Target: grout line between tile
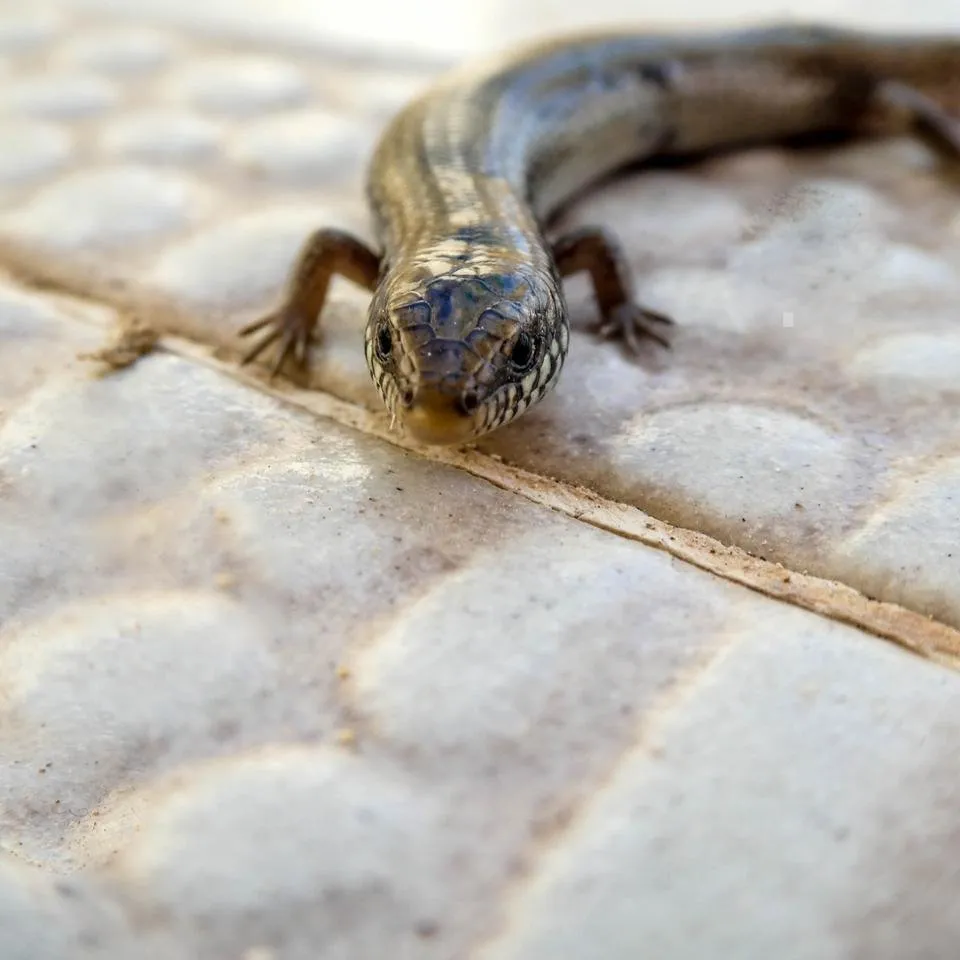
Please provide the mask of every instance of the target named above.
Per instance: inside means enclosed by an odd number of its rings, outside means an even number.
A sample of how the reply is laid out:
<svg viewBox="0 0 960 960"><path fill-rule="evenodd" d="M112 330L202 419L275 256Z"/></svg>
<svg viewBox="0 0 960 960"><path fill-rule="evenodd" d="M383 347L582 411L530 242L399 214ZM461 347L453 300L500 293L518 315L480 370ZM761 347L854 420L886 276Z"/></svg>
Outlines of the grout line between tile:
<svg viewBox="0 0 960 960"><path fill-rule="evenodd" d="M74 298L112 307L128 317L148 318L150 326L168 332L154 347L203 364L290 405L357 430L436 462L453 466L537 504L610 533L661 550L696 567L767 596L813 612L885 639L940 664L960 671L960 630L895 603L873 600L846 584L790 570L783 565L760 559L699 532L662 522L634 506L604 498L591 490L529 472L475 451L424 447L399 436L388 428L387 417L320 391L297 388L284 381L272 385L256 373L216 357L214 348L193 340L194 326L180 310L163 302L163 298L135 293L126 282L116 283L82 270L82 265L50 266L32 251L0 241L0 264L26 287L60 298ZM190 338L174 335L171 331L186 332Z"/></svg>
<svg viewBox="0 0 960 960"><path fill-rule="evenodd" d="M737 634L704 651L666 687L638 717L633 737L603 773L592 780L582 800L573 807L563 819L561 827L546 837L534 838L527 843L521 855L525 867L521 874L504 884L498 899L498 925L479 937L469 950L470 960L489 960L514 936L523 913L522 899L530 894L538 879L549 872L551 860L575 836L578 829L605 800L624 766L639 759L652 760L660 755L661 736L674 717L678 716L720 665L746 640Z"/></svg>
<svg viewBox="0 0 960 960"><path fill-rule="evenodd" d="M760 559L699 532L675 526L652 517L637 507L605 498L586 488L536 474L473 450L436 448L417 444L391 431L386 416L318 391L300 389L286 383L271 385L260 375L215 357L210 349L180 338L164 337L160 347L183 358L199 362L290 405L354 429L435 462L453 466L530 501L610 533L658 549L703 570L767 596L871 633L945 666L960 670L960 630L897 604L871 599L846 584L790 570L783 565Z"/></svg>

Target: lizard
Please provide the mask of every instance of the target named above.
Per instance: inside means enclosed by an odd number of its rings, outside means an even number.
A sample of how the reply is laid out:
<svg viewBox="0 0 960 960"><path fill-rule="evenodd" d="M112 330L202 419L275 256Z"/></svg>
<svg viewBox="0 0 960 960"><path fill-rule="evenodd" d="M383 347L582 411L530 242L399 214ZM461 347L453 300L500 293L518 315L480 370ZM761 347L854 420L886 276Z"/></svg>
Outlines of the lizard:
<svg viewBox="0 0 960 960"><path fill-rule="evenodd" d="M426 444L466 444L510 422L535 405L556 386L570 346L570 320L562 286L565 278L584 272L591 282L598 312L588 329L636 354L651 340L669 347L672 317L636 302L626 257L614 235L605 227L582 227L556 238L549 233L559 211L594 183L624 167L660 158L678 160L811 134L867 135L910 128L950 157L960 158L960 119L950 111L960 90L960 37L886 34L812 24L770 24L722 32L654 33L597 33L543 40L454 68L400 110L386 126L370 159L365 187L378 249L341 230L321 227L306 240L294 265L280 306L239 331L245 337L260 333L240 362L249 363L277 344L270 376L277 375L288 358L305 365L332 279L339 275L371 292L364 338L367 365L378 394L401 431Z"/></svg>

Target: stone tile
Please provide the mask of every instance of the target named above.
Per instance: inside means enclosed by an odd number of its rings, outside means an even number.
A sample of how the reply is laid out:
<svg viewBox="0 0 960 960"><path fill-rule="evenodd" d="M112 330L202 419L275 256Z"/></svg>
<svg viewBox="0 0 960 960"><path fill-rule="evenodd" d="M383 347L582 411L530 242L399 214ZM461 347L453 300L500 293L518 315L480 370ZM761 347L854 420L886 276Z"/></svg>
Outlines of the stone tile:
<svg viewBox="0 0 960 960"><path fill-rule="evenodd" d="M551 956L662 956L941 957L955 940L956 676L483 482L286 405L197 362L161 351L105 378L88 358L118 318L106 306L3 285L0 306L0 958L39 960L284 960ZM578 333L562 386L544 406L482 444L488 453L644 507L797 568L808 568L958 623L954 308L960 282L955 194L923 147L904 139L801 155L768 148L612 181L569 211L565 224L603 223L623 237L644 300L677 316L677 344L635 363ZM382 123L447 61L551 24L610 18L624 6L408 5L373 16L362 2L334 16L315 4L140 2L62 0L50 14L0 6L0 127L19 148L0 160L1 240L43 251L42 269L83 268L145 296L144 321L154 295L215 342L274 300L302 237L321 224L369 234L362 198L363 162ZM358 404L374 402L359 343L367 295L337 283L311 383ZM569 284L576 320L591 316L586 284Z"/></svg>
<svg viewBox="0 0 960 960"><path fill-rule="evenodd" d="M169 64L178 51L179 44L173 36L160 30L144 27L130 26L124 27L118 26L89 31L67 44L61 50L60 59L64 62L110 74L125 76L138 75L156 70Z"/></svg>
<svg viewBox="0 0 960 960"><path fill-rule="evenodd" d="M189 0L59 0L59 7L112 13L125 9L189 30L267 42L308 43L337 50L375 51L387 59L429 59L447 63L468 56L502 48L505 35L517 42L542 36L545 31L564 32L602 28L619 28L638 19L633 0L605 0L591 4L572 4L563 0L534 0L519 8L505 0L453 6L432 0L417 0L402 7L385 6L378 0L362 0L337 8L335 17L309 0L252 0L201 7ZM699 27L711 19L722 24L770 18L770 7L761 0L728 0L719 16L702 0L683 0L667 9L653 8L642 18L645 24L670 28ZM891 0L870 13L869 24L876 29L948 30L954 25L952 6L942 0L911 3L907 0ZM776 8L780 17L795 20L825 19L856 25L865 23L864 9L851 0L839 6L810 0L786 0Z"/></svg>
<svg viewBox="0 0 960 960"><path fill-rule="evenodd" d="M37 871L0 854L0 954L7 960L66 960L69 956L81 960L104 956L104 948L108 942L116 943L118 931L122 929L116 908L102 902L81 885L55 885ZM148 949L142 955L147 960L153 960Z"/></svg>
<svg viewBox="0 0 960 960"><path fill-rule="evenodd" d="M324 957L373 956L389 950L399 957L438 955L424 940L422 932L450 909L447 888L450 869L434 835L442 826L445 811L401 774L336 748L278 747L200 772L167 796L158 797L134 843L114 864L114 878L126 886L128 899L143 899L142 909L159 910L204 930L199 940L222 956L237 956L256 944L284 948L283 956L304 957L322 941Z"/></svg>
<svg viewBox="0 0 960 960"><path fill-rule="evenodd" d="M344 663L350 674L349 688L366 722L405 751L421 755L448 776L461 770L470 782L495 769L502 779L513 776L509 794L517 803L523 790L533 790L546 805L551 794L566 791L591 768L605 768L632 733L637 717L677 675L692 669L707 651L744 628L737 605L719 584L698 576L666 556L566 523L529 524L529 533L511 538L509 550L498 546L494 537L470 560L406 606L406 611L377 638ZM746 604L757 616L763 609Z"/></svg>
<svg viewBox="0 0 960 960"><path fill-rule="evenodd" d="M14 121L0 123L0 140L14 148L4 152L0 159L0 187L7 187L61 170L71 158L73 143L69 132L53 124L34 121Z"/></svg>
<svg viewBox="0 0 960 960"><path fill-rule="evenodd" d="M141 110L112 120L101 133L101 146L107 156L154 163L177 162L186 163L212 155L219 145L221 135L218 123L186 111L174 109L166 110L157 109L149 112Z"/></svg>
<svg viewBox="0 0 960 960"><path fill-rule="evenodd" d="M196 62L172 75L163 92L172 102L185 105L215 116L222 115L247 117L278 108L285 108L302 103L308 92L307 79L295 66L282 60L263 57L223 57Z"/></svg>
<svg viewBox="0 0 960 960"><path fill-rule="evenodd" d="M952 318L945 315L934 319L943 330L937 334L918 334L906 333L887 337L872 346L868 344L851 358L848 368L850 375L862 383L873 385L879 390L894 391L904 396L907 402L915 395L930 397L938 393L944 395L944 402L950 403L955 395L960 394L960 334L952 330Z"/></svg>
<svg viewBox="0 0 960 960"><path fill-rule="evenodd" d="M0 97L0 110L33 118L69 120L93 116L103 113L118 102L120 95L118 89L107 80L94 74L79 72L57 72L45 71L41 74L6 83Z"/></svg>
<svg viewBox="0 0 960 960"><path fill-rule="evenodd" d="M838 545L835 561L840 570L867 570L866 583L870 594L886 597L946 622L960 622L960 456L937 458L927 464L920 464L893 483L878 498L873 510L863 523Z"/></svg>
<svg viewBox="0 0 960 960"><path fill-rule="evenodd" d="M239 309L258 303L266 304L266 296L279 294L291 262L305 238L321 222L345 222L339 210L312 203L270 206L253 213L214 224L173 245L156 261L147 277L151 287L190 307L224 310ZM239 263L246 264L243 271L236 270Z"/></svg>
<svg viewBox="0 0 960 960"><path fill-rule="evenodd" d="M329 182L331 178L339 178L344 167L348 167L355 157L372 150L372 132L341 115L321 108L286 112L278 116L246 124L226 145L227 156L237 165L289 186Z"/></svg>
<svg viewBox="0 0 960 960"><path fill-rule="evenodd" d="M7 6L3 8L0 20L0 50L7 56L15 56L29 53L56 38L59 28L63 21L63 16L54 10L27 10L22 7Z"/></svg>
<svg viewBox="0 0 960 960"><path fill-rule="evenodd" d="M161 658L142 664L130 658L132 635L65 643L52 631L47 677L87 676L85 699L51 681L24 686L51 704L74 701L86 736L122 719L97 758L101 784L117 784L71 828L68 852L82 863L104 863L103 881L134 916L159 912L198 955L233 956L254 945L275 948L285 957L309 957L321 935L332 958L380 954L389 948L409 957L459 955L495 921L501 893L616 769L642 721L721 648L780 624L778 605L714 580L668 558L563 519L411 457L383 470L378 449L337 429L321 440L321 456L239 473L216 502L236 541L249 544L234 583L257 624L197 623L196 634L222 634L222 650L196 653L193 628L174 640L170 628L197 600L152 606L160 616L151 627L150 605L133 597L129 614L111 600L110 622L142 623L134 638ZM263 698L242 693L244 683L263 683L265 649L276 664L288 665L285 697L316 715L340 700L348 736L337 746L301 745L275 727L276 743L257 749L235 728L221 728L222 744L210 739L226 704L235 702L260 731L270 728ZM50 778L50 798L65 790L56 766L67 764L75 818L83 783L66 747L38 779ZM162 664L178 697L145 697L125 710L122 701ZM165 729L162 750L181 761L169 769L143 737ZM418 530L409 520L440 501L431 528ZM26 823L19 833L36 845L56 844ZM218 755L227 748L230 760L183 762L185 753ZM181 564L155 537L148 555ZM364 529L358 509L374 510L378 523ZM8 662L22 669L14 636ZM190 514L178 519L183 531L198 528ZM86 614L90 639L105 632ZM118 769L126 743L138 750ZM264 654L245 643L260 634ZM459 502L476 508L471 524ZM175 521L167 536L183 538ZM187 541L182 558L197 550Z"/></svg>
<svg viewBox="0 0 960 960"><path fill-rule="evenodd" d="M184 484L224 469L241 457L249 458L257 447L268 447L283 435L266 418L236 416L236 407L251 408L242 398L244 391L203 370L170 357L158 357L144 364L143 376L105 378L59 376L33 392L6 417L0 437L6 471L13 480L18 507L41 516L80 517L118 513L179 491ZM112 417L114 410L128 411L130 416ZM165 456L172 448L178 456Z"/></svg>
<svg viewBox="0 0 960 960"><path fill-rule="evenodd" d="M956 869L958 780L952 758L960 722L959 678L837 627L826 627L789 613L765 623L767 634L733 649L672 711L649 727L635 754L626 756L605 787L538 863L529 883L515 892L506 928L477 956L491 960L602 956L611 960L635 957L640 946L649 956L687 958L730 957L849 958L947 957L960 932L951 903L960 892L960 872Z"/></svg>
<svg viewBox="0 0 960 960"><path fill-rule="evenodd" d="M111 591L71 605L62 603L56 614L4 632L0 658L5 678L5 713L17 719L12 731L3 736L4 835L18 835L18 853L36 862L63 860L63 832L98 807L107 785L123 786L196 755L216 752L227 734L235 743L262 738L271 723L270 710L262 707L278 686L276 665L245 610L228 597L216 597L211 583L208 595L199 590L115 595Z"/></svg>
<svg viewBox="0 0 960 960"><path fill-rule="evenodd" d="M638 728L722 650L780 622L780 606L641 546L577 523L477 480L338 426L283 412L271 400L175 357L158 355L103 380L48 367L48 382L12 396L0 433L0 465L8 482L0 517L5 533L0 671L4 679L0 732L0 830L8 847L51 872L77 871L90 902L77 916L164 917L149 929L171 941L147 944L158 956L226 957L261 947L294 958L315 956L317 936L328 937L330 957L462 955L496 926L503 893L553 844L634 748ZM120 921L96 934L105 956L122 956L131 933ZM42 331L21 306L20 330ZM48 327L67 321L50 307Z"/></svg>
<svg viewBox="0 0 960 960"><path fill-rule="evenodd" d="M638 417L603 445L610 468L608 482L622 500L635 500L652 486L661 497L675 499L697 507L717 519L724 541L748 540L762 555L764 543L775 546L793 535L801 523L808 536L831 537L849 520L849 491L869 482L869 475L857 471L857 441L812 420L781 408L770 397L766 403L742 404L692 403Z"/></svg>
<svg viewBox="0 0 960 960"><path fill-rule="evenodd" d="M722 185L675 172L651 171L642 175L619 178L593 197L588 207L579 207L569 218L570 225L607 224L622 219L623 209L629 205L630 215L627 227L631 255L637 263L647 267L680 263L711 264L725 256L730 247L739 243L747 230L752 228L750 208Z"/></svg>
<svg viewBox="0 0 960 960"><path fill-rule="evenodd" d="M98 348L102 341L102 330L95 325L85 326L63 309L58 309L48 298L26 292L6 283L0 283L0 406L0 430L14 409L14 403L18 403L46 381L52 369L77 369L84 365L78 361L78 354ZM80 313L89 323L98 311Z"/></svg>
<svg viewBox="0 0 960 960"><path fill-rule="evenodd" d="M28 204L0 219L0 229L17 240L45 246L61 253L86 252L92 247L107 250L153 241L187 227L215 207L216 201L212 189L181 174L131 166L118 165L74 174L36 194Z"/></svg>
<svg viewBox="0 0 960 960"><path fill-rule="evenodd" d="M236 416L236 405L247 392L180 360L159 356L146 361L136 377L97 378L94 365L77 357L101 344L105 328L87 327L44 302L12 292L0 297L0 505L0 522L4 531L5 574L0 585L0 621L8 630L35 617L48 617L62 604L100 594L104 577L135 569L151 539L152 510L166 498L178 498L212 472L225 471L282 445L290 432L262 412L254 395L242 402L246 415ZM197 582L171 580L169 570L157 580L120 577L114 589L193 588ZM223 558L212 533L205 564L195 561L190 568L212 588ZM202 542L199 527L192 542Z"/></svg>

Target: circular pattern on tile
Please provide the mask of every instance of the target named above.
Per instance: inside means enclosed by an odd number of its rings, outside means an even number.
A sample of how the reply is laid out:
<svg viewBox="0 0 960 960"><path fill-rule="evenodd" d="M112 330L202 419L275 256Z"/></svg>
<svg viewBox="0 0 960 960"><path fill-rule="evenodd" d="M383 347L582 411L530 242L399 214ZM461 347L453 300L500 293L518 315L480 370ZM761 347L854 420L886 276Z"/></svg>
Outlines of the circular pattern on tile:
<svg viewBox="0 0 960 960"><path fill-rule="evenodd" d="M0 53L12 55L27 53L46 41L53 39L61 26L61 19L53 11L4 11L0 15Z"/></svg>
<svg viewBox="0 0 960 960"><path fill-rule="evenodd" d="M939 393L948 392L960 393L960 333L944 331L940 333L910 333L886 336L871 342L856 353L847 365L848 374L862 382L874 382L877 388L887 391L893 388L919 396L934 396Z"/></svg>
<svg viewBox="0 0 960 960"><path fill-rule="evenodd" d="M792 530L801 515L804 523L833 524L841 505L856 501L850 492L858 478L853 442L812 420L771 405L707 402L663 409L633 421L603 445L611 466L611 484L631 501L639 491L654 491L685 516L684 524L695 528L704 521L738 543L750 537L750 527L780 525Z"/></svg>
<svg viewBox="0 0 960 960"><path fill-rule="evenodd" d="M263 911L277 911L303 905L326 930L358 931L369 924L398 933L398 924L409 934L409 914L429 915L442 893L447 872L439 861L443 847L433 832L437 829L435 805L386 768L378 768L349 752L325 747L276 746L207 767L183 770L179 785L156 797L142 815L143 824L115 865L120 879L133 891L149 889L151 902L175 910L178 915L217 917L230 924Z"/></svg>
<svg viewBox="0 0 960 960"><path fill-rule="evenodd" d="M146 73L170 62L178 44L167 34L147 28L103 28L87 32L69 42L61 51L60 58L66 62L108 73L123 75Z"/></svg>
<svg viewBox="0 0 960 960"><path fill-rule="evenodd" d="M871 285L869 292L873 300L902 292L922 294L934 290L960 292L955 269L943 258L912 245L887 242L872 266L869 276Z"/></svg>
<svg viewBox="0 0 960 960"><path fill-rule="evenodd" d="M783 327L791 312L779 310L771 302L767 291L751 282L749 276L724 269L676 266L651 270L638 285L639 298L645 306L664 312L685 328L697 326L746 333L761 327Z"/></svg>
<svg viewBox="0 0 960 960"><path fill-rule="evenodd" d="M660 694L662 680L688 658L700 656L728 612L719 583L705 576L692 591L693 576L665 554L558 519L541 529L513 539L506 550L480 551L454 575L438 581L349 663L354 700L381 736L409 751L429 751L448 758L449 767L470 766L477 772L512 757L522 770L530 757L525 751L532 730L549 730L549 748L536 754L539 778L570 782L592 762L632 735L637 710Z"/></svg>
<svg viewBox="0 0 960 960"><path fill-rule="evenodd" d="M299 208L291 209L282 208L262 211L216 226L168 249L156 264L149 277L151 285L166 292L181 302L226 309L256 302L275 290L285 277L296 254L308 236L321 225L328 225L335 220L322 209Z"/></svg>
<svg viewBox="0 0 960 960"><path fill-rule="evenodd" d="M32 621L7 634L0 655L0 674L4 679L4 707L0 717L16 718L16 723L0 723L0 754L18 762L5 774L5 797L13 805L31 804L48 807L48 815L79 815L99 798L106 783L218 748L217 729L227 723L237 732L253 719L248 704L262 701L274 683L275 665L247 612L225 597L189 591L154 592L101 598L62 607L50 618ZM21 731L32 731L24 740Z"/></svg>
<svg viewBox="0 0 960 960"><path fill-rule="evenodd" d="M307 79L296 67L278 60L266 58L236 57L215 60L182 68L164 87L168 96L214 114L230 116L246 116L297 104L305 99L309 90Z"/></svg>
<svg viewBox="0 0 960 960"><path fill-rule="evenodd" d="M727 268L751 277L756 283L767 287L771 297L782 297L787 293L800 298L799 308L811 314L820 312L818 301L828 300L832 310L861 302L868 292L857 279L869 275L872 279L879 258L885 256L890 240L885 234L897 220L897 212L881 194L865 185L844 180L810 179L796 182L755 207L747 239L730 250Z"/></svg>
<svg viewBox="0 0 960 960"><path fill-rule="evenodd" d="M96 377L87 369L75 369L50 378L21 401L0 424L0 446L5 474L25 511L37 517L56 516L61 523L128 514L181 491L185 483L194 481L197 463L212 471L258 443L277 443L278 423L264 415L249 414L238 418L235 407L245 390L238 384L206 368L163 353L147 356L136 367L136 376ZM119 409L132 412L127 416L114 416ZM249 410L250 400L245 398L244 411Z"/></svg>
<svg viewBox="0 0 960 960"><path fill-rule="evenodd" d="M0 141L5 147L0 153L0 185L8 186L36 179L62 168L71 157L73 140L70 133L56 125L23 119L0 121Z"/></svg>
<svg viewBox="0 0 960 960"><path fill-rule="evenodd" d="M353 160L346 168L352 171L357 166L365 147L374 137L369 130L366 136L356 122L338 114L319 108L250 122L238 131L227 145L227 155L233 162L271 179L302 184L329 180L342 172L346 162Z"/></svg>
<svg viewBox="0 0 960 960"><path fill-rule="evenodd" d="M0 956L14 960L61 960L68 955L69 935L50 894L50 884L48 876L0 852Z"/></svg>
<svg viewBox="0 0 960 960"><path fill-rule="evenodd" d="M137 111L111 121L101 134L101 144L109 154L134 160L158 162L189 162L215 153L221 136L221 130L218 124L208 119L176 110Z"/></svg>
<svg viewBox="0 0 960 960"><path fill-rule="evenodd" d="M576 221L593 224L620 223L615 234L629 252L632 261L639 265L649 261L677 263L708 260L716 253L723 253L740 238L748 223L748 211L729 191L689 174L652 171L633 177L616 179L590 195L588 218L579 213ZM630 211L629 218L621 216L625 206Z"/></svg>
<svg viewBox="0 0 960 960"><path fill-rule="evenodd" d="M25 79L5 81L0 91L0 109L37 118L69 120L101 114L120 101L120 92L111 82L104 78L92 74L59 72L50 72Z"/></svg>
<svg viewBox="0 0 960 960"><path fill-rule="evenodd" d="M81 171L40 191L24 206L0 219L0 230L14 237L48 249L87 251L92 247L107 249L158 237L185 226L213 208L215 200L207 188L181 174L131 166L118 166Z"/></svg>
<svg viewBox="0 0 960 960"><path fill-rule="evenodd" d="M871 595L902 604L960 627L960 457L953 456L934 461L921 470L897 479L888 499L875 504L863 525L837 548L832 559L837 568L837 577L859 585Z"/></svg>

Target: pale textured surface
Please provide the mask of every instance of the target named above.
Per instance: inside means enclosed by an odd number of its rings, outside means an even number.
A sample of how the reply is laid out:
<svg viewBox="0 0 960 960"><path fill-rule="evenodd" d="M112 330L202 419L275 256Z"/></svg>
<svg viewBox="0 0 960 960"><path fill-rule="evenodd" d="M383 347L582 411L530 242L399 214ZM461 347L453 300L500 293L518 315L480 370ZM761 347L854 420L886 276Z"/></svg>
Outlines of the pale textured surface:
<svg viewBox="0 0 960 960"><path fill-rule="evenodd" d="M0 20L0 159L0 262L17 268L0 282L0 951L2 960L469 958L495 960L764 957L952 960L958 938L960 677L857 630L793 608L579 519L597 493L784 565L777 577L807 570L960 627L960 326L960 223L955 191L923 147L906 140L800 156L760 149L681 171L629 176L590 196L569 217L616 228L641 273L644 298L678 317L676 348L641 367L578 334L558 393L480 449L526 469L531 499L541 476L583 485L562 513L347 425L375 422L329 400L336 422L284 403L175 344L105 378L84 355L103 347L120 308L175 327L235 360L233 330L272 301L303 235L321 223L368 233L360 191L364 160L384 119L450 59L541 26L583 23L584 6L534 5L517 21L498 4L415 6L402 18L360 2L337 20L306 3L140 4L87 0L44 12L8 5ZM359 339L366 296L342 283L330 308L313 386L376 412ZM945 4L884 9L884 23L950 23ZM590 310L583 285L570 285L578 317ZM136 23L103 11L141 10Z"/></svg>

